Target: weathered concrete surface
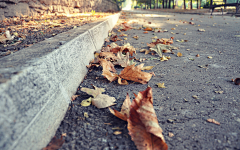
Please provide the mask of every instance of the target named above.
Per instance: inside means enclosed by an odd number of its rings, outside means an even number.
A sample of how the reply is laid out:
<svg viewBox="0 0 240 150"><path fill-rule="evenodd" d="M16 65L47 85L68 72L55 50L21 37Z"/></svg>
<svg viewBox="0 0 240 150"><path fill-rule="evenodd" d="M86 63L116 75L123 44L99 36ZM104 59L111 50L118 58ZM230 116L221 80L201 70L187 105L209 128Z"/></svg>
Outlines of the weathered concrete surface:
<svg viewBox="0 0 240 150"><path fill-rule="evenodd" d="M100 49L108 32L116 22L120 14L116 14L98 22L83 26L58 35L53 38L48 39L18 52L0 59L1 64L0 69L1 80L0 89L0 150L25 150L40 149L46 146L54 134L64 116L69 104L71 96L75 93L77 88L87 72L86 64L87 66L90 60L94 57L93 53L98 49ZM91 32L97 30L100 32Z"/></svg>
<svg viewBox="0 0 240 150"><path fill-rule="evenodd" d="M118 8L117 4L110 0L1 0L0 3L0 20L4 19L6 17L12 17L16 16L19 17L23 15L30 16L38 15L42 14L61 13L69 14L74 13L89 12L93 10L100 12L111 11L119 11Z"/></svg>

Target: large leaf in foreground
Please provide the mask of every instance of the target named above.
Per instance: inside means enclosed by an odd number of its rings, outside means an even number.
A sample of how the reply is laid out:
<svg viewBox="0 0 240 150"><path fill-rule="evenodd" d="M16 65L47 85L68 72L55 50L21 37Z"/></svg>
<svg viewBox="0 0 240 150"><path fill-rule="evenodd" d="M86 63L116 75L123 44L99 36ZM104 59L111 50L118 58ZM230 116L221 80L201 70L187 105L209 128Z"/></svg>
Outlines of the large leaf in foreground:
<svg viewBox="0 0 240 150"><path fill-rule="evenodd" d="M124 101L120 112L116 111L118 110L112 109L109 107L110 112L117 117L125 121L127 121L127 120L129 117L130 107L131 103L129 95L127 94L125 101Z"/></svg>
<svg viewBox="0 0 240 150"><path fill-rule="evenodd" d="M154 110L153 105L152 91L151 87L148 87L145 91L139 92L135 99L133 101L130 107L130 113L128 121L128 127L129 133L136 146L139 150L167 150L168 148L167 144L165 142L164 138L162 134L162 130L158 123L157 117Z"/></svg>

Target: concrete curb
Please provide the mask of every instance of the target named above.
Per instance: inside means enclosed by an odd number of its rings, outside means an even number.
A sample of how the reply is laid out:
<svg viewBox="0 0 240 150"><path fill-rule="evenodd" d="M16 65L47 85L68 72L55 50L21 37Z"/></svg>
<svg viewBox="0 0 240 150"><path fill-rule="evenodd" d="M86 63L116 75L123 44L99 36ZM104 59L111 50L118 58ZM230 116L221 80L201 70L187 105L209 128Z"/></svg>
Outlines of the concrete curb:
<svg viewBox="0 0 240 150"><path fill-rule="evenodd" d="M0 150L27 150L40 149L46 146L54 135L68 108L71 97L74 93L88 71L86 67L89 63L90 60L94 58L93 52L100 49L104 42L104 38L108 37L108 31L112 29L116 23L121 13L110 16L106 19L62 33L54 37L38 43L30 47L0 59L1 66L0 67L0 100Z"/></svg>

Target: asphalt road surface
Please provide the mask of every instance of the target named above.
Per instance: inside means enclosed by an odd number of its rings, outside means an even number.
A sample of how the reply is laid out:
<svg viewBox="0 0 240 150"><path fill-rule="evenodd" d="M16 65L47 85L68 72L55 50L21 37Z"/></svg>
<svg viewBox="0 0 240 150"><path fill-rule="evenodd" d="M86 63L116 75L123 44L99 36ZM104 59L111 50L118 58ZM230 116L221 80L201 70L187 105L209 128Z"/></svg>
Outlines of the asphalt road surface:
<svg viewBox="0 0 240 150"><path fill-rule="evenodd" d="M120 85L115 81L111 83L101 75L103 71L101 67L91 69L80 86L91 88L93 84L98 87L105 88L105 93L117 99L117 105L112 107L119 111L128 92L132 101L134 97L133 93L137 93L144 90L149 86L153 88L153 104L158 118L159 124L163 130L163 134L170 150L235 150L240 149L240 86L234 84L231 80L236 78L240 78L240 19L235 17L225 16L196 15L141 11L137 10L127 12L119 22L128 20L130 25L137 28L144 26L150 26L154 28L161 28L168 31L159 33L150 31L145 35L143 30L131 30L121 33L114 29L115 32L119 35L123 33L128 35L128 37L119 37L120 39L127 38L127 40L115 42L120 46L128 42L133 46L138 49L136 58L147 58L143 63L147 66L155 66L153 69L145 72L154 72L155 74L147 84L143 84L132 82L128 85ZM90 96L80 90L75 94L80 95L70 106L56 134L57 138L66 133L65 142L60 149L83 149L102 150L116 149L127 150L135 150L136 148L128 134L127 123L112 115L107 108L99 109L94 106L84 107L80 105L81 101L90 97ZM163 54L172 58L170 60L162 62L158 60L158 55L145 54L138 51L141 49L148 49L146 44L151 42L156 35L159 38L167 38L174 37L174 43L171 45L178 47L178 50L173 50L174 54ZM208 122L209 118L218 121L220 125ZM165 88L158 88L156 83L165 83ZM114 135L114 131L122 131L121 135ZM137 40L131 37L136 35L140 38ZM120 66L116 68L119 73L122 69ZM178 52L182 53L182 57L177 57ZM189 22L193 22L196 24L183 23L184 21ZM205 32L197 31L204 28ZM168 136L170 132L175 136ZM87 113L89 117L83 116ZM136 61L138 65L141 62ZM112 42L104 44L107 45Z"/></svg>

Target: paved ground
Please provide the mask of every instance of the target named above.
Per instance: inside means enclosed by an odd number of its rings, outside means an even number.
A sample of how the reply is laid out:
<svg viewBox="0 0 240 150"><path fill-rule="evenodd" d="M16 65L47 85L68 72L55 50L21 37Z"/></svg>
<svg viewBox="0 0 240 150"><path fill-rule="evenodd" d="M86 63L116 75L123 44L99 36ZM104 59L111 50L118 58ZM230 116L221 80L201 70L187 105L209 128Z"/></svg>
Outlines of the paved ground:
<svg viewBox="0 0 240 150"><path fill-rule="evenodd" d="M174 41L173 46L179 47L179 50L174 50L175 54L166 54L172 58L164 63L152 58L158 58L158 55L146 55L137 51L136 58L148 58L144 62L146 67L151 65L156 66L151 70L146 72L154 71L155 75L147 85L132 82L128 85L122 86L118 85L116 80L111 83L102 76L102 68L93 68L87 75L85 79L79 86L84 87L92 88L92 84L98 87L105 88L107 94L117 99L117 105L112 107L120 110L122 104L128 91L132 100L134 97L133 93L137 93L144 90L150 85L153 89L153 103L158 119L159 123L163 130L163 133L170 150L202 150L221 150L240 149L240 86L232 84L231 79L240 78L240 55L239 46L240 38L234 35L240 35L240 18L226 16L188 15L173 14L142 11L131 11L125 16L129 21L138 22L131 26L137 26L147 25L169 30L168 32L160 33L149 32L148 34L143 34L143 30L131 30L123 32L129 36L127 41L117 41L119 45L129 42L136 48L140 49L144 48L148 48L146 44L152 41L152 37L156 36L159 38L169 38L174 36ZM80 95L69 107L69 109L56 134L57 138L66 132L65 143L60 149L94 149L108 150L110 149L135 150L136 148L129 135L126 127L127 123L117 118L110 113L108 109L97 109L95 106L83 107L80 104L82 100L89 98L90 96L79 90L76 94ZM220 126L206 121L209 118L214 119L220 123ZM158 88L155 84L164 82L167 88ZM113 134L117 126L123 134L117 135ZM184 21L195 22L195 25L181 23ZM180 57L176 56L177 52L181 52L184 56ZM140 36L138 40L131 38L136 35ZM169 137L169 132L173 133L174 137ZM199 32L198 29L205 29L205 32ZM86 111L89 118L83 117ZM188 42L176 42L183 39ZM123 69L119 67L118 72ZM170 29L175 27L175 31ZM192 97L197 95L197 99ZM201 56L196 57L197 53Z"/></svg>

